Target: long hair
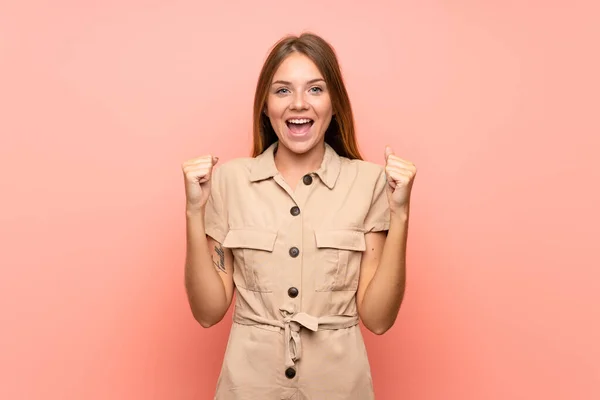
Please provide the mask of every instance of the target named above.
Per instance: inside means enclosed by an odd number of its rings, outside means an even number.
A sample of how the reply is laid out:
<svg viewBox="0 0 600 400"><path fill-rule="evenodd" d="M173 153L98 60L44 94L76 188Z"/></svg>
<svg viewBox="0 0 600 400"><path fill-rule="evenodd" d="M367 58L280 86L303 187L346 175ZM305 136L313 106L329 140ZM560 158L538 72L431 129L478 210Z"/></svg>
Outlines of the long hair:
<svg viewBox="0 0 600 400"><path fill-rule="evenodd" d="M254 100L253 123L253 158L260 154L278 139L269 119L264 111L270 87L274 74L285 58L294 52L302 53L313 61L323 76L330 92L330 96L334 115L325 134L325 141L341 156L353 159L362 159L356 140L354 119L350 101L342 76L335 51L324 39L312 33L304 33L299 36L287 36L279 40L270 51L263 66L257 83Z"/></svg>

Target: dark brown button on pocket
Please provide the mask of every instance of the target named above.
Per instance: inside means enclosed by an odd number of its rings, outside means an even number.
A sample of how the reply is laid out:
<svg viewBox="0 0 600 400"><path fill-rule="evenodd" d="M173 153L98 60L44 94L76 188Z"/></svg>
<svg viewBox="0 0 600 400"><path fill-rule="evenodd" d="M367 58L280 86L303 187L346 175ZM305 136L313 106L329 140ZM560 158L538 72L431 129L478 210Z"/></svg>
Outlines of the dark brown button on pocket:
<svg viewBox="0 0 600 400"><path fill-rule="evenodd" d="M296 216L300 214L300 208L297 206L293 206L290 210L291 215Z"/></svg>
<svg viewBox="0 0 600 400"><path fill-rule="evenodd" d="M286 369L285 374L287 378L292 379L295 377L296 373L295 369L291 367L290 367Z"/></svg>
<svg viewBox="0 0 600 400"><path fill-rule="evenodd" d="M291 247L289 251L290 256L294 258L298 256L299 254L299 249L296 247Z"/></svg>
<svg viewBox="0 0 600 400"><path fill-rule="evenodd" d="M311 176L309 175L305 175L303 178L303 182L305 185L309 185L311 184L313 180Z"/></svg>
<svg viewBox="0 0 600 400"><path fill-rule="evenodd" d="M297 288L293 287L292 287L288 289L288 293L289 297L294 298L298 296L299 292Z"/></svg>

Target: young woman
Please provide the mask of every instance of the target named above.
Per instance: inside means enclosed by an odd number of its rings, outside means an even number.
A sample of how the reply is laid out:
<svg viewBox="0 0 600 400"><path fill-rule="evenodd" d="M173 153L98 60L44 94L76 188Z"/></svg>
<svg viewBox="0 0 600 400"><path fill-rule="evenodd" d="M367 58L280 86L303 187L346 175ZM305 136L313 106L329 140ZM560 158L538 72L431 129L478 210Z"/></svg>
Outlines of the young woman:
<svg viewBox="0 0 600 400"><path fill-rule="evenodd" d="M333 48L319 36L306 33L298 37L286 37L275 45L265 62L257 84L254 107L254 153L252 157L234 159L213 169L218 159L210 154L183 163L187 204L186 287L190 306L195 319L204 327L210 327L222 319L236 294L232 328L215 396L216 400L325 399L374 399L370 367L358 322L376 334L383 334L393 325L402 302L405 285L405 255L408 227L410 194L416 171L414 164L395 155L388 146L385 150L385 168L362 160L357 147L351 106Z"/></svg>

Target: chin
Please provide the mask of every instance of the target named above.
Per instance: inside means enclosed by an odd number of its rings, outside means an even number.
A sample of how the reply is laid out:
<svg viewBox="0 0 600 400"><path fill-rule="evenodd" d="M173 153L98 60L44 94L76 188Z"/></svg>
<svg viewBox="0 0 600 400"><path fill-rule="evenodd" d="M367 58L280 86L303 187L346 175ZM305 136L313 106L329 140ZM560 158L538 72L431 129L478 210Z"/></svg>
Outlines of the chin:
<svg viewBox="0 0 600 400"><path fill-rule="evenodd" d="M301 136L292 134L286 127L277 135L281 143L292 152L298 154L303 154L311 150L324 139L324 135L319 135L315 131L315 125L306 134Z"/></svg>
<svg viewBox="0 0 600 400"><path fill-rule="evenodd" d="M284 140L281 140L284 146L292 152L298 154L303 154L309 151L315 147L319 142L318 138L313 137L302 139L304 140L298 140L295 138L286 137Z"/></svg>
<svg viewBox="0 0 600 400"><path fill-rule="evenodd" d="M305 144L301 145L292 146L290 149L290 150L297 154L304 154L310 151L314 146L312 144L310 145Z"/></svg>

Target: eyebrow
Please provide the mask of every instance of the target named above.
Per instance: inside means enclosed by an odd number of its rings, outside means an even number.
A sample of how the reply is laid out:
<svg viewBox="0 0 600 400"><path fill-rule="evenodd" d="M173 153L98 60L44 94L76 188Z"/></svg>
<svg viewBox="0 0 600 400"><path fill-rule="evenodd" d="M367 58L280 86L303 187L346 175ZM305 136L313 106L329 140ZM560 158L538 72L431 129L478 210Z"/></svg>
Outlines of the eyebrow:
<svg viewBox="0 0 600 400"><path fill-rule="evenodd" d="M277 80L272 83L272 85L278 84L291 85L291 82L286 81L282 80ZM325 83L324 79L320 78L316 78L307 82L308 84L312 84L321 81Z"/></svg>

